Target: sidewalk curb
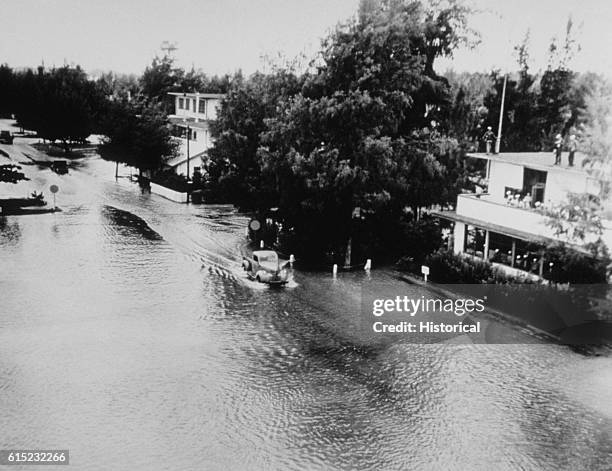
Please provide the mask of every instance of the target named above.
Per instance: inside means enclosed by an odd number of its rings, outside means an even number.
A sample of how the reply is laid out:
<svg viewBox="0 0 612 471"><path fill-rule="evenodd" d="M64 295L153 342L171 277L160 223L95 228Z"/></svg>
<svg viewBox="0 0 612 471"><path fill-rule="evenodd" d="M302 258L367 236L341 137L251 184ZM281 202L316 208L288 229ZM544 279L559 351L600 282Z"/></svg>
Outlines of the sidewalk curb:
<svg viewBox="0 0 612 471"><path fill-rule="evenodd" d="M489 316L496 320L521 327L529 331L539 337L562 345L560 337L530 324L519 317L515 316L491 307L486 307L485 311L479 314L484 314ZM426 282L423 280L412 275L400 272L398 278L408 283L420 286L448 298L455 300L461 297L458 293L444 288L430 281Z"/></svg>

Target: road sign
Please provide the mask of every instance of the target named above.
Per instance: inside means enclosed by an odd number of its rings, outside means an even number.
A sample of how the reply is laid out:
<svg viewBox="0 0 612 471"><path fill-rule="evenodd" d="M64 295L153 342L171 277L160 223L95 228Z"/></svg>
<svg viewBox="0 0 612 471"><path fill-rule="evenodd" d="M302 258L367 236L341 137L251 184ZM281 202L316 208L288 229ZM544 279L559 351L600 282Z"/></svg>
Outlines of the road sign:
<svg viewBox="0 0 612 471"><path fill-rule="evenodd" d="M430 274L430 270L428 266L422 265L421 268L421 272L424 276L424 279L427 283L429 272Z"/></svg>
<svg viewBox="0 0 612 471"><path fill-rule="evenodd" d="M56 201L56 194L59 190L59 188L57 185L53 184L51 184L49 189L53 195L54 201L53 200L54 206L54 211L57 210Z"/></svg>

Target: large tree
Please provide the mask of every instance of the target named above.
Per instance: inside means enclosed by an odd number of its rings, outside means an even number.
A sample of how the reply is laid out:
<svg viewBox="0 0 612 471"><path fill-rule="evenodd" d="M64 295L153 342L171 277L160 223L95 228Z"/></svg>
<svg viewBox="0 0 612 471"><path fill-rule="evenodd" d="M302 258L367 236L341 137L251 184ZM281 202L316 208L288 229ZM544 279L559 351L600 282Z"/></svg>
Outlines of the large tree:
<svg viewBox="0 0 612 471"><path fill-rule="evenodd" d="M80 67L65 67L47 70L40 66L37 71L28 70L17 75L15 88L18 96L15 112L18 122L22 127L36 131L39 136L50 141L62 141L67 152L72 142L79 142L83 141L96 130L104 97L95 82L91 81Z"/></svg>
<svg viewBox="0 0 612 471"><path fill-rule="evenodd" d="M155 171L160 170L164 161L177 153L177 143L172 137L165 113L159 103L147 101L143 102L109 101L107 105L107 109L102 127L105 139L100 148L100 152L103 158L119 163L123 163L138 168L141 172L145 170Z"/></svg>
<svg viewBox="0 0 612 471"><path fill-rule="evenodd" d="M296 235L295 248L318 255L331 254L342 255L349 248L347 242L365 231L373 237L362 243L371 246L392 235L392 227L371 224L398 219L407 205L417 214L421 207L451 201L455 195L440 189L454 189L459 173L457 142L441 135L431 122L437 113L431 109L448 106L450 97L447 81L434 74L432 57L431 13L418 2L385 1L375 4L369 1L363 7L357 20L338 28L324 41L315 73L308 76L301 94L284 103L274 117L268 121L268 131L264 133L259 154L264 171L276 181L279 197L278 203L286 228ZM439 56L448 49L437 49Z"/></svg>
<svg viewBox="0 0 612 471"><path fill-rule="evenodd" d="M170 111L171 102L168 99L168 92L177 90L180 83L184 76L184 70L175 66L174 59L167 55L161 57L155 57L140 78L140 86L145 97L149 100L161 103L167 113Z"/></svg>
<svg viewBox="0 0 612 471"><path fill-rule="evenodd" d="M10 117L15 111L16 100L15 77L13 70L7 64L2 64L0 67L0 117Z"/></svg>
<svg viewBox="0 0 612 471"><path fill-rule="evenodd" d="M242 208L249 210L271 207L275 199L275 187L264 178L257 156L257 150L261 144L260 137L267 129L266 121L276 115L279 104L300 91L302 79L290 70L278 68L269 74L255 73L246 80L238 73L233 79L230 87L221 105L216 122L212 126L212 134L215 139L215 146L208 151L207 177L209 186L219 197L228 199Z"/></svg>

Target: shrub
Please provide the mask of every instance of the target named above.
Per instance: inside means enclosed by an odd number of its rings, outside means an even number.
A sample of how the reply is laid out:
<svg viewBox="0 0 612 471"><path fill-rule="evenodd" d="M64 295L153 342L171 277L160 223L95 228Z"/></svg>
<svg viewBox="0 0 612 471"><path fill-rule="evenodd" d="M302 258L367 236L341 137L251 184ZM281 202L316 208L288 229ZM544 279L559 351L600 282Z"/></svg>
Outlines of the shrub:
<svg viewBox="0 0 612 471"><path fill-rule="evenodd" d="M493 272L493 268L490 263L478 260L468 258L464 256L458 255L449 250L440 250L426 257L425 264L430 267L430 275L432 280L441 283L480 283L492 278Z"/></svg>
<svg viewBox="0 0 612 471"><path fill-rule="evenodd" d="M585 247L589 253L580 252L560 243L552 244L547 247L546 254L547 261L552 262L552 269L545 276L552 281L558 283L582 284L587 283L606 283L610 273L610 257L604 243L600 240Z"/></svg>
<svg viewBox="0 0 612 471"><path fill-rule="evenodd" d="M441 249L425 257L424 264L430 267L430 280L440 283L455 284L459 283L466 284L493 283L497 284L528 283L533 283L532 279L528 277L519 277L506 274L503 270L493 266L490 262L455 254L451 250ZM412 272L420 275L420 266L415 266Z"/></svg>
<svg viewBox="0 0 612 471"><path fill-rule="evenodd" d="M409 221L401 223L400 228L402 243L402 249L401 256L397 263L397 267L403 271L411 271L420 270L420 265L422 265L427 257L439 249L443 245L442 232L438 219L425 217L418 221Z"/></svg>
<svg viewBox="0 0 612 471"><path fill-rule="evenodd" d="M586 247L591 253L583 253L562 244L555 244L548 247L546 253L546 260L553 263L552 270L545 274L546 278L555 283L583 284L588 283L606 283L610 272L610 258L605 247L600 242ZM507 274L503 269L494 266L489 262L482 260L455 254L451 250L442 249L426 257L423 263L430 267L430 280L441 283L478 283L515 284L534 283L533 278L526 276L515 276ZM420 275L420 264L408 263L404 258L398 268Z"/></svg>

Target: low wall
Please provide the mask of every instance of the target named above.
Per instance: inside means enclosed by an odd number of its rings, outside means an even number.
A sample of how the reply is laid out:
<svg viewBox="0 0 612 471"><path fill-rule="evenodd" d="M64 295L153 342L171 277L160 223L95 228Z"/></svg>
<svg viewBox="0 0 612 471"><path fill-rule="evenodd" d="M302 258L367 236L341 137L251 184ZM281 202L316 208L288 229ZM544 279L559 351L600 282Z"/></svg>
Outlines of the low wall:
<svg viewBox="0 0 612 471"><path fill-rule="evenodd" d="M151 192L155 194L159 195L168 199L180 203L188 203L188 193L184 192L178 192L165 187L155 183L151 182L150 184Z"/></svg>

